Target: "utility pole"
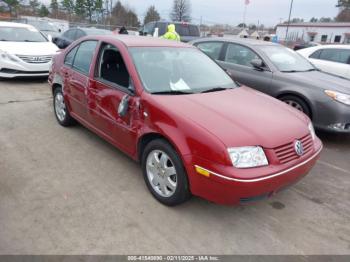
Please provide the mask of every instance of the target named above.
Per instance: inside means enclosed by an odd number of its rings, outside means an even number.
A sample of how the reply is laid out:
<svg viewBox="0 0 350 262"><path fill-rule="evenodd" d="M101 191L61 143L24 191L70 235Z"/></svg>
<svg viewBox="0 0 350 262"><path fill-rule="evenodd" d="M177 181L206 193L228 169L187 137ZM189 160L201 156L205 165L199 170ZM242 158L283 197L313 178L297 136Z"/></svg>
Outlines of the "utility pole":
<svg viewBox="0 0 350 262"><path fill-rule="evenodd" d="M288 34L290 23L291 16L292 12L293 4L293 0L291 0L290 8L289 12L289 16L287 26L286 32L285 41L287 41Z"/></svg>

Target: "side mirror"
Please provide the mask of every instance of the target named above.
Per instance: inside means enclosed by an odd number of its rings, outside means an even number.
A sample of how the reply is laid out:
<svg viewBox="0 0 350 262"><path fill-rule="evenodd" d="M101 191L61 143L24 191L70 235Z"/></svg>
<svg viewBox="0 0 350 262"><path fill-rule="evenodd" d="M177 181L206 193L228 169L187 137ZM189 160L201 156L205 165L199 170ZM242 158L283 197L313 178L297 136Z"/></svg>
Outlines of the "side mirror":
<svg viewBox="0 0 350 262"><path fill-rule="evenodd" d="M144 35L143 31L139 31L139 35L142 36Z"/></svg>
<svg viewBox="0 0 350 262"><path fill-rule="evenodd" d="M260 59L253 59L251 62L251 66L252 64L254 68L260 70L264 70L264 64L262 60Z"/></svg>
<svg viewBox="0 0 350 262"><path fill-rule="evenodd" d="M130 99L129 95L124 95L119 105L118 110L118 115L121 117L123 117L127 114L129 106L129 99Z"/></svg>

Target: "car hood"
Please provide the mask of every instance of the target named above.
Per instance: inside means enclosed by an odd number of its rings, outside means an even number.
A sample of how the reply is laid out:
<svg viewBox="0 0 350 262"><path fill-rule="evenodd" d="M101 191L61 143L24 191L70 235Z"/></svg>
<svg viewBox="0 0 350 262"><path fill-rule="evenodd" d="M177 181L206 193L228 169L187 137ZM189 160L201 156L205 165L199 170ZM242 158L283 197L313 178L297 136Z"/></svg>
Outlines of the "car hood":
<svg viewBox="0 0 350 262"><path fill-rule="evenodd" d="M265 148L273 148L290 142L302 137L308 133L308 118L303 114L283 103L262 93L258 92L247 87L241 87L224 91L209 93L185 95L156 95L152 96L161 106L164 110L170 110L174 114L180 117L184 117L202 127L215 136L228 147L247 146L261 145Z"/></svg>
<svg viewBox="0 0 350 262"><path fill-rule="evenodd" d="M0 50L7 52L10 54L25 55L50 55L55 54L58 49L58 47L52 43L50 42L16 42L0 41Z"/></svg>
<svg viewBox="0 0 350 262"><path fill-rule="evenodd" d="M280 73L281 78L295 85L306 86L304 85L314 86L326 90L332 90L346 93L350 94L350 80L345 79L331 74L320 71L310 71L312 72L307 72L285 73Z"/></svg>

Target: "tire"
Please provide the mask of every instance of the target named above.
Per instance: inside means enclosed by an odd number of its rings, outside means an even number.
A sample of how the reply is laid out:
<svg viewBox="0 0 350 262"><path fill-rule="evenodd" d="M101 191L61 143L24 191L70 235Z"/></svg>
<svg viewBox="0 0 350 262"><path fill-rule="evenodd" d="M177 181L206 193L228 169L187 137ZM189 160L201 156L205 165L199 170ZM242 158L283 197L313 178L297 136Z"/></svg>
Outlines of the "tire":
<svg viewBox="0 0 350 262"><path fill-rule="evenodd" d="M307 116L311 118L311 112L306 102L302 99L296 96L292 95L288 95L280 98L280 100L291 106L307 115Z"/></svg>
<svg viewBox="0 0 350 262"><path fill-rule="evenodd" d="M157 139L150 142L145 148L142 155L142 169L145 182L149 190L156 199L163 204L169 206L173 206L181 204L188 200L191 196L189 188L188 178L180 157L169 143L162 139Z"/></svg>
<svg viewBox="0 0 350 262"><path fill-rule="evenodd" d="M64 97L62 92L62 88L58 87L54 89L53 102L53 104L55 116L59 124L65 127L71 126L75 124L76 122L71 116L65 105Z"/></svg>

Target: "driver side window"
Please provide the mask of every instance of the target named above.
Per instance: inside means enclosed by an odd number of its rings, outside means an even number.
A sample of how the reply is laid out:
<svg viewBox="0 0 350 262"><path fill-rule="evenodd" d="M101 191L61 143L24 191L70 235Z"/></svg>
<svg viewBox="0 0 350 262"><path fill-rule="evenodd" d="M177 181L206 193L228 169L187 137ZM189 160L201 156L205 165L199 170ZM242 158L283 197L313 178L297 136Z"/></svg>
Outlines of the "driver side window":
<svg viewBox="0 0 350 262"><path fill-rule="evenodd" d="M130 76L127 69L124 61L119 50L115 46L108 44L103 44L101 47L99 57L98 72L94 75L99 79L126 89L131 89L131 85Z"/></svg>
<svg viewBox="0 0 350 262"><path fill-rule="evenodd" d="M225 59L224 61L230 63L253 68L252 64L251 66L251 61L255 59L260 59L256 54L255 52L254 52L250 49L241 45L233 44L229 44L227 48Z"/></svg>

